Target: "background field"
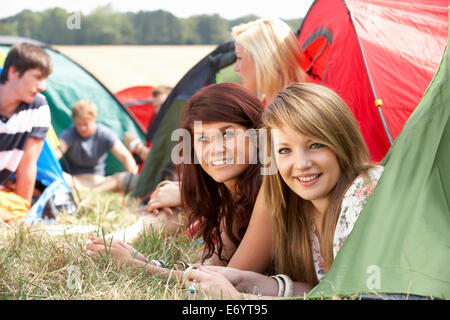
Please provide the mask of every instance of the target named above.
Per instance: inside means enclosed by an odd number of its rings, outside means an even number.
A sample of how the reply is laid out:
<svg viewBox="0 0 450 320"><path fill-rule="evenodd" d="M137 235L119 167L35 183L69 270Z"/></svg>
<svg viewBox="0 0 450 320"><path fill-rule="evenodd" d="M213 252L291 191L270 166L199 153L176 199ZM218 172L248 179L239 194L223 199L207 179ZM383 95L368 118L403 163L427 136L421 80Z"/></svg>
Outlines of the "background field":
<svg viewBox="0 0 450 320"><path fill-rule="evenodd" d="M149 85L154 86L162 84L173 86L177 83L186 72L216 47L215 45L193 45L187 46L184 45L180 46L52 46L77 62L99 79L102 83L114 93L120 90L131 86L140 85Z"/></svg>

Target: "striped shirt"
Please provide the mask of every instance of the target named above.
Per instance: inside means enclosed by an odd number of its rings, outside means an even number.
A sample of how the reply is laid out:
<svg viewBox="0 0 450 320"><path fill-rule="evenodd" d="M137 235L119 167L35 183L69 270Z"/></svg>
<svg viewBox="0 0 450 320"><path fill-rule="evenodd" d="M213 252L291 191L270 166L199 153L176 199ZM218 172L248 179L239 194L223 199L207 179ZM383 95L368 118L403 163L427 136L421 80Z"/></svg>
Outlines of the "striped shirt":
<svg viewBox="0 0 450 320"><path fill-rule="evenodd" d="M25 103L21 103L12 116L8 118L2 116L0 119L0 185L4 185L11 177L15 173L24 153L24 148L28 137L41 138L45 138L50 125L50 111L45 97L41 94L37 94L30 104Z"/></svg>

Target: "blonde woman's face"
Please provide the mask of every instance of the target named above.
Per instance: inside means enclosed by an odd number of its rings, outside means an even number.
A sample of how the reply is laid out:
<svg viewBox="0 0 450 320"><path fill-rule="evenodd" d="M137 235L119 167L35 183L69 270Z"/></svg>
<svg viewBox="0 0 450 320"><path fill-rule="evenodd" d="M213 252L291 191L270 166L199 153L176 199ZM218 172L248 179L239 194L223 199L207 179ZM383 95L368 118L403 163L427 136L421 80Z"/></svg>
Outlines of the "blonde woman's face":
<svg viewBox="0 0 450 320"><path fill-rule="evenodd" d="M301 134L287 126L282 126L279 130L279 139L274 139L274 149L280 174L285 183L300 197L313 203L315 207L327 208L328 203L328 198L330 193L337 183L341 174L340 166L334 152L328 147L306 136Z"/></svg>
<svg viewBox="0 0 450 320"><path fill-rule="evenodd" d="M240 74L241 80L243 85L250 90L256 93L257 91L256 72L254 60L252 58L237 42L235 45L235 53L237 57L236 64L235 62L234 70Z"/></svg>

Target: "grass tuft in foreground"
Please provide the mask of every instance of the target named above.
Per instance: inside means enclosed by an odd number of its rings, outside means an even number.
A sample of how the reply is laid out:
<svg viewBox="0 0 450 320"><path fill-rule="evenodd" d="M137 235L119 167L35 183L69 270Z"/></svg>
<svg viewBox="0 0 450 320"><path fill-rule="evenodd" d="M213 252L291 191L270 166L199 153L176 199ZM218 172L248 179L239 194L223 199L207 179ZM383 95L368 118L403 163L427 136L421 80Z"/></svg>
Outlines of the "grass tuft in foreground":
<svg viewBox="0 0 450 320"><path fill-rule="evenodd" d="M100 236L130 225L140 217L137 213L138 203L135 199L126 199L122 195L111 193L82 193L78 210L75 215L59 215L59 223L75 225L94 225L99 227L99 232L80 234L50 235L43 226L29 226L20 224L11 226L0 226L0 299L186 299L184 287L176 280L146 274L144 270L127 267L118 267L108 259L94 261L81 250L90 236ZM176 260L182 259L188 262L194 262L200 259L201 249L194 240L181 235L164 237L156 233L152 232L141 236L131 245L150 259L163 259L170 268Z"/></svg>

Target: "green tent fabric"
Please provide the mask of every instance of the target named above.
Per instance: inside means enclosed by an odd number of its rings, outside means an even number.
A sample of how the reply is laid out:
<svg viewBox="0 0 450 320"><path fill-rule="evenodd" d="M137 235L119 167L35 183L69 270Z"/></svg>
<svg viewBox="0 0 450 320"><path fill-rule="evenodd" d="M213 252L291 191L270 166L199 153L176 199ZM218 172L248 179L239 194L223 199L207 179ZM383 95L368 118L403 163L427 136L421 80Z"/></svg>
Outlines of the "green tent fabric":
<svg viewBox="0 0 450 320"><path fill-rule="evenodd" d="M113 94L106 89L96 78L72 60L57 51L47 47L45 49L52 59L53 67L53 72L47 80L47 88L43 93L47 98L50 108L53 127L58 136L65 129L73 124L71 116L71 106L77 101L81 99L87 99L93 101L98 106L98 122L103 124L113 129L117 134L119 138L123 140L123 135L126 130L135 134L143 140L145 139L143 132L121 104L116 99ZM107 159L106 174L108 175L124 170L123 166L110 152ZM0 52L6 55L11 45L0 45Z"/></svg>
<svg viewBox="0 0 450 320"><path fill-rule="evenodd" d="M308 294L308 298L373 294L389 295L394 294L450 299L450 62L450 58L446 49L440 66L414 113L410 117L382 163L386 168L372 195L349 236L340 250L330 270L318 285Z"/></svg>

